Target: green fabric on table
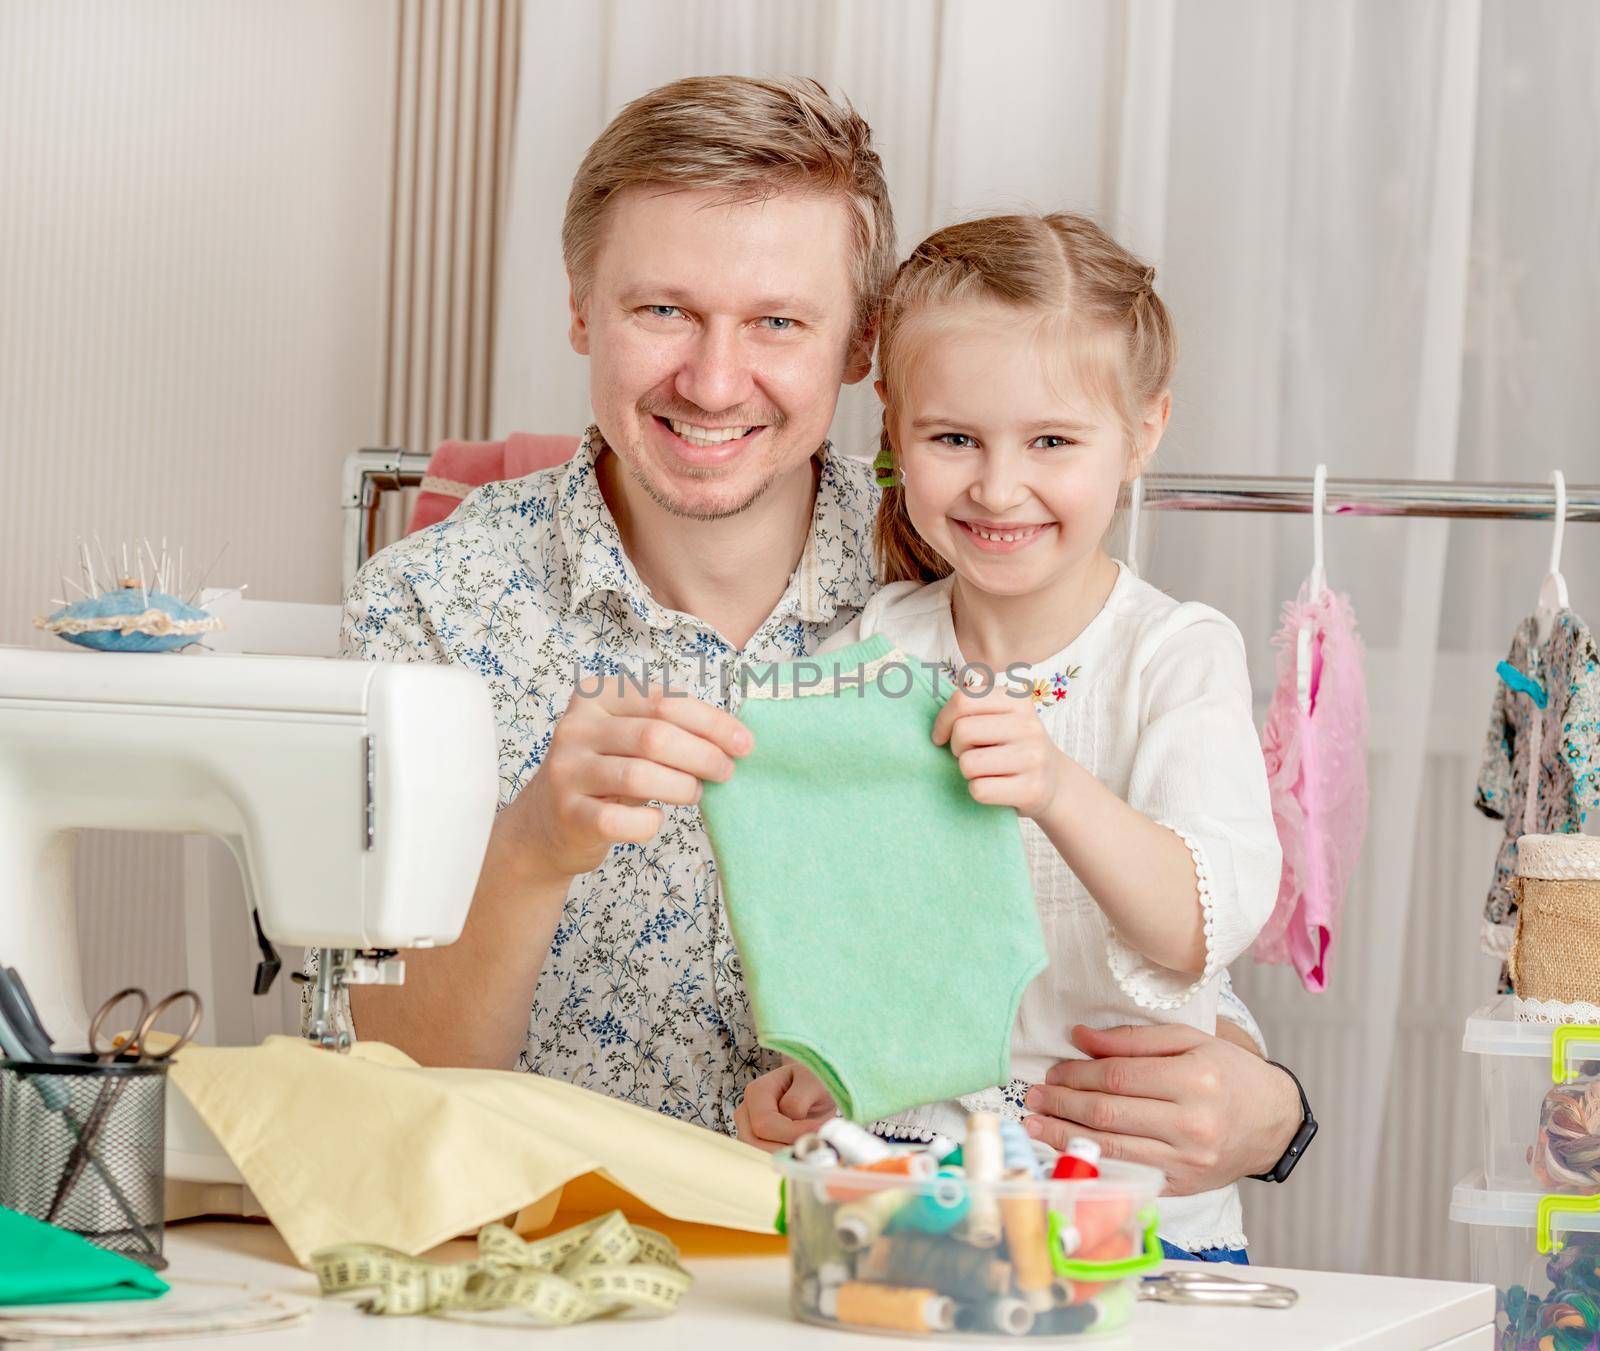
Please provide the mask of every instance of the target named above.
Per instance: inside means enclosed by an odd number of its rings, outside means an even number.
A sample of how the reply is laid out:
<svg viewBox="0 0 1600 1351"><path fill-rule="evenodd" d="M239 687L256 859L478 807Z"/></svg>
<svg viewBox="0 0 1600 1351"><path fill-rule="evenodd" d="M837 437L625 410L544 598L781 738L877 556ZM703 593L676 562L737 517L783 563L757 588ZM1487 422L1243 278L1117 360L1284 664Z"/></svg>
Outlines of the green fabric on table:
<svg viewBox="0 0 1600 1351"><path fill-rule="evenodd" d="M167 1292L168 1284L148 1268L123 1255L99 1248L81 1236L0 1206L0 1306L151 1298Z"/></svg>
<svg viewBox="0 0 1600 1351"><path fill-rule="evenodd" d="M828 1086L845 1117L864 1122L1008 1081L1010 1041L1018 1003L1029 981L1045 967L1046 955L1015 811L973 801L954 754L930 740L944 698L930 671L879 634L836 652L750 671L740 715L756 742L726 783L705 783L701 804L762 1044L805 1064ZM855 686L835 690L835 675Z"/></svg>

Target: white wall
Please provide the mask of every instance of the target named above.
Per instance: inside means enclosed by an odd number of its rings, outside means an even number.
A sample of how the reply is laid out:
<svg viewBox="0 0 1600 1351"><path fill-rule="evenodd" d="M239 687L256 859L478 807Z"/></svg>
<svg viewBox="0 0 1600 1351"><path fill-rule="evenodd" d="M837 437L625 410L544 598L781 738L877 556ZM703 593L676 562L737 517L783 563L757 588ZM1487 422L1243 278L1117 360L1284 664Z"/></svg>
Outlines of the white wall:
<svg viewBox="0 0 1600 1351"><path fill-rule="evenodd" d="M249 584L252 597L332 602L339 591L338 467L348 450L377 441L395 49L396 0L140 0L0 4L0 465L0 643L56 643L30 627L60 591L80 537L182 544L191 575L226 546L210 584ZM183 977L178 839L121 837L88 841L79 866L90 1000L135 979L166 990Z"/></svg>

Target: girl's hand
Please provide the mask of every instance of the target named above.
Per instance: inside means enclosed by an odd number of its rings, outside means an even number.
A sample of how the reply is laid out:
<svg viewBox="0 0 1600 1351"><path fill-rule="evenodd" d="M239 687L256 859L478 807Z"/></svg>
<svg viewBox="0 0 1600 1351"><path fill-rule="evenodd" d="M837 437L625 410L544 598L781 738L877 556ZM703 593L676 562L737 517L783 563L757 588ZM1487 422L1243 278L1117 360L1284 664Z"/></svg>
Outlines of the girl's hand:
<svg viewBox="0 0 1600 1351"><path fill-rule="evenodd" d="M797 1064L787 1063L751 1082L734 1116L738 1138L769 1152L794 1144L800 1137L815 1130L825 1121L837 1115L837 1107L828 1091L810 1071Z"/></svg>
<svg viewBox="0 0 1600 1351"><path fill-rule="evenodd" d="M1065 777L1066 756L1050 740L1031 698L1012 692L1011 687L999 681L984 695L961 690L952 695L937 717L932 734L935 745L948 742L968 783L971 796L980 803L1011 806L1025 817L1038 818L1048 810L1057 797Z"/></svg>

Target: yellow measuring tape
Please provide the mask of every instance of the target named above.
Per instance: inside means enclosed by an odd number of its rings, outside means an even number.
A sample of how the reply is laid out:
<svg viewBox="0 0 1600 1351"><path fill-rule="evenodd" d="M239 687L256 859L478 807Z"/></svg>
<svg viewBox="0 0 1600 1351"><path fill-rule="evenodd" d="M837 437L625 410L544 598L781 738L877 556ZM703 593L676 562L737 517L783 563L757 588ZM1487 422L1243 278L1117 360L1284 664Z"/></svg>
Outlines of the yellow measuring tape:
<svg viewBox="0 0 1600 1351"><path fill-rule="evenodd" d="M371 1289L376 1292L359 1306L368 1313L388 1315L472 1312L518 1308L545 1324L568 1325L627 1309L658 1315L672 1312L693 1282L671 1241L654 1231L630 1224L619 1210L544 1239L526 1242L503 1224L486 1225L478 1234L478 1257L459 1263L432 1263L375 1244L342 1244L312 1253L310 1260L324 1295Z"/></svg>

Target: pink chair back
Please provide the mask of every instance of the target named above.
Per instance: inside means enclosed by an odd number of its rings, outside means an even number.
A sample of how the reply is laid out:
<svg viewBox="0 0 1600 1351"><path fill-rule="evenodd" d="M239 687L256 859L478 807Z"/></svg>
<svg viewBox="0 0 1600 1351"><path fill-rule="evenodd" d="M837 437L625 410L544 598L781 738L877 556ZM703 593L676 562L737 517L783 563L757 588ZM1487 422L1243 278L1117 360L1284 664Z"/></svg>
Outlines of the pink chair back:
<svg viewBox="0 0 1600 1351"><path fill-rule="evenodd" d="M569 460L580 442L579 436L514 433L504 441L490 442L446 441L433 454L405 533L409 534L446 519L465 496L486 483L517 478Z"/></svg>

